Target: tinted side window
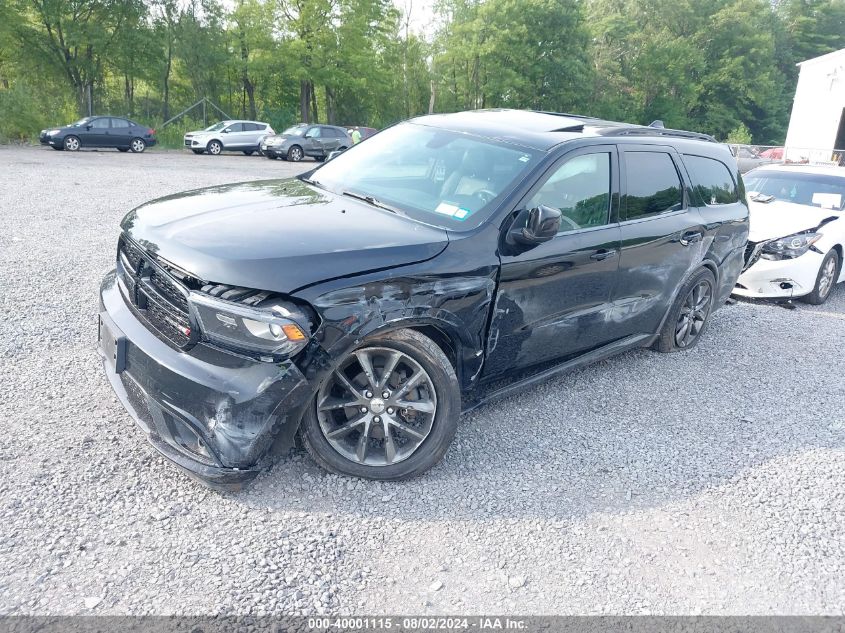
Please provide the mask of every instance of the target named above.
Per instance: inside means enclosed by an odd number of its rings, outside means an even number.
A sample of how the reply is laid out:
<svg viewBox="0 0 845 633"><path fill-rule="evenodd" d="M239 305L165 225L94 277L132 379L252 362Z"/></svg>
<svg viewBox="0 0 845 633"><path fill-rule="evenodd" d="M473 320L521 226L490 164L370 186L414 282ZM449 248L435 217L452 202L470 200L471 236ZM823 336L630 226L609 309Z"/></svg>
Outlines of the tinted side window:
<svg viewBox="0 0 845 633"><path fill-rule="evenodd" d="M243 124L241 123L234 123L227 127L231 133L242 132L243 130Z"/></svg>
<svg viewBox="0 0 845 633"><path fill-rule="evenodd" d="M102 129L109 128L109 118L99 118L92 121L91 124L92 128L98 129Z"/></svg>
<svg viewBox="0 0 845 633"><path fill-rule="evenodd" d="M261 127L256 124L252 123L243 123L243 131L255 131L259 129Z"/></svg>
<svg viewBox="0 0 845 633"><path fill-rule="evenodd" d="M130 127L130 124L126 119L112 118L111 121L111 128L125 128Z"/></svg>
<svg viewBox="0 0 845 633"><path fill-rule="evenodd" d="M625 152L626 170L626 219L630 220L682 209L683 205L683 191L681 181L670 154L663 152Z"/></svg>
<svg viewBox="0 0 845 633"><path fill-rule="evenodd" d="M729 169L723 162L714 159L690 155L684 155L684 161L690 170L693 181L693 187L699 200L708 205L729 204L738 202L739 198L737 187Z"/></svg>
<svg viewBox="0 0 845 633"><path fill-rule="evenodd" d="M323 127L321 130L322 137L327 138L337 138L338 134L334 128L327 127Z"/></svg>
<svg viewBox="0 0 845 633"><path fill-rule="evenodd" d="M529 206L534 208L540 204L560 209L562 215L561 232L607 224L611 194L611 186L610 175L611 155L605 152L577 156L556 167L540 188L530 199Z"/></svg>

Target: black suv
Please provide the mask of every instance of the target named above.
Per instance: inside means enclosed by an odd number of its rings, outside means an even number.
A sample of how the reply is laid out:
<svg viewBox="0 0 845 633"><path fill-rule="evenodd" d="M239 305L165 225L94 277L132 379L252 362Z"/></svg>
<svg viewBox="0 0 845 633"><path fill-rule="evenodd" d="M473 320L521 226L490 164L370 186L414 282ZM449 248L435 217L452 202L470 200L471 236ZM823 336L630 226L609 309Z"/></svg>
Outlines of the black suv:
<svg viewBox="0 0 845 633"><path fill-rule="evenodd" d="M130 151L139 153L156 144L155 130L122 117L95 116L84 118L63 127L41 130L39 140L42 145L48 145L57 150L77 151L82 148L115 148L122 152Z"/></svg>
<svg viewBox="0 0 845 633"><path fill-rule="evenodd" d="M741 179L728 148L701 134L615 123L571 115L499 110L427 116L394 126L298 178L227 185L178 194L145 204L126 215L117 247L117 267L102 283L99 337L106 372L120 399L160 452L206 483L221 486L242 484L273 456L291 446L296 433L315 460L331 472L392 481L420 474L440 461L452 440L460 413L569 369L637 347L653 347L661 352L689 349L698 342L713 311L727 299L741 271L749 218Z"/></svg>

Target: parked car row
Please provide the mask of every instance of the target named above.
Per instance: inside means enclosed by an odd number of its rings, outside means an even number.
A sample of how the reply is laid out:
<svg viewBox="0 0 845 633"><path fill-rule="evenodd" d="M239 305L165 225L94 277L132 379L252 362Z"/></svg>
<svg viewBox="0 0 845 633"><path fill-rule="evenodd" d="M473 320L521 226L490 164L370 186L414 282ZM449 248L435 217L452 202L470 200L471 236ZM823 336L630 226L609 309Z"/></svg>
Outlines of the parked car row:
<svg viewBox="0 0 845 633"><path fill-rule="evenodd" d="M290 127L281 134L276 134L271 125L265 122L244 120L223 120L204 129L189 132L184 135L184 147L198 154L218 155L226 151L241 152L246 155L260 153L272 159L278 158L297 162L309 157L322 162L332 153L346 150L355 143L353 133L363 139L373 135L378 130L363 127L349 128L334 125L302 124ZM41 130L39 137L40 143L58 150L76 151L83 148L115 148L121 151L143 152L146 148L156 144L155 130L123 117L91 116L66 126Z"/></svg>

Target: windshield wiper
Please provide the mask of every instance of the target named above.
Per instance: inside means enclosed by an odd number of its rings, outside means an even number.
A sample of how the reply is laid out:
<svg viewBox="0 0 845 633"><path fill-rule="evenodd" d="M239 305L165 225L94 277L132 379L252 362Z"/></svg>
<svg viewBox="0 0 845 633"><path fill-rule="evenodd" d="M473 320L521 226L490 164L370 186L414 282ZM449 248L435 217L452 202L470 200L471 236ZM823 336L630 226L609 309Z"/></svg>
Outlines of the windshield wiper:
<svg viewBox="0 0 845 633"><path fill-rule="evenodd" d="M352 191L344 191L341 195L364 201L374 206L391 212L400 215L404 215L400 210L380 201L375 197L370 195L357 193Z"/></svg>
<svg viewBox="0 0 845 633"><path fill-rule="evenodd" d="M299 176L299 179L303 182L316 186L321 186L319 181L309 178L303 176Z"/></svg>

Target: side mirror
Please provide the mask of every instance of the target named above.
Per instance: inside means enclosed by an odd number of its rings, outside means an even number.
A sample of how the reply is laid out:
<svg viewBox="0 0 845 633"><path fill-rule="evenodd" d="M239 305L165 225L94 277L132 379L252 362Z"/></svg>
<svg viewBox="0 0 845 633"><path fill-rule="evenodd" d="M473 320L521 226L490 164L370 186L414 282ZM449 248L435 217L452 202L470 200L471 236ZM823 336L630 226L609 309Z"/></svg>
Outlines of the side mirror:
<svg viewBox="0 0 845 633"><path fill-rule="evenodd" d="M334 150L328 154L326 158L326 162L327 162L335 158L344 152L346 150Z"/></svg>
<svg viewBox="0 0 845 633"><path fill-rule="evenodd" d="M222 133L229 133L231 132L231 128L227 128L223 130L222 129Z"/></svg>
<svg viewBox="0 0 845 633"><path fill-rule="evenodd" d="M561 213L559 209L541 205L529 210L520 211L508 231L505 240L507 244L531 247L547 242L557 235L560 229Z"/></svg>
<svg viewBox="0 0 845 633"><path fill-rule="evenodd" d="M88 132L89 131L92 129L92 125L89 124L85 126L85 128Z"/></svg>

